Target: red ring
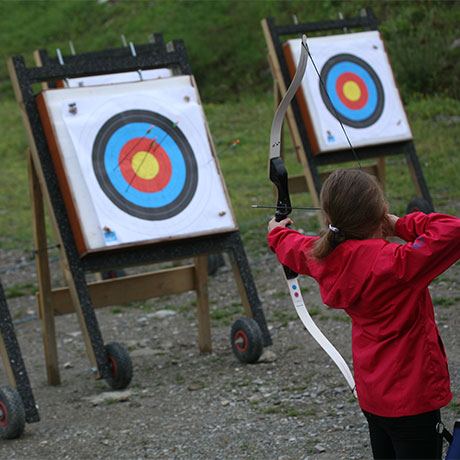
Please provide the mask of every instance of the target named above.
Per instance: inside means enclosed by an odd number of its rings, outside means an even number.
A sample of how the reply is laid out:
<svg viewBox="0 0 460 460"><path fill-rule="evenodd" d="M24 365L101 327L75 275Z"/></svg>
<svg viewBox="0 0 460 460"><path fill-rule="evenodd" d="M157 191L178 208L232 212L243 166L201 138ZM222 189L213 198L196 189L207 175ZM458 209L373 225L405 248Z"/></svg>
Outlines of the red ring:
<svg viewBox="0 0 460 460"><path fill-rule="evenodd" d="M368 100L368 92L367 87L363 80L359 76L354 73L350 72L344 72L337 78L336 83L336 91L339 98L342 103L348 108L354 110L359 110L363 108L366 104ZM345 84L350 81L351 81L358 85L361 92L359 99L353 101L347 98L343 90Z"/></svg>
<svg viewBox="0 0 460 460"><path fill-rule="evenodd" d="M133 188L142 192L153 193L160 191L168 185L172 175L172 167L168 156L162 146L156 143L150 138L133 138L126 143L120 151L118 163L122 174L127 183ZM148 152L154 156L159 164L159 172L153 179L144 179L138 175L132 166L132 158L139 152Z"/></svg>

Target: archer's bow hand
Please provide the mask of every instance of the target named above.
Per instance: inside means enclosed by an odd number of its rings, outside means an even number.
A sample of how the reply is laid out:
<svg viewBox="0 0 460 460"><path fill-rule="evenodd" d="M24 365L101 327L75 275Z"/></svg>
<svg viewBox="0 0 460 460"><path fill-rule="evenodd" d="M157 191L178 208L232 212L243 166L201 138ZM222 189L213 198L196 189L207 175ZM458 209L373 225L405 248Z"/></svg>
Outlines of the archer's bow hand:
<svg viewBox="0 0 460 460"><path fill-rule="evenodd" d="M275 218L276 217L272 218L268 224L268 232L269 232L275 228L278 227L286 227L293 224L293 222L290 218L286 218L282 220L279 222L277 222Z"/></svg>

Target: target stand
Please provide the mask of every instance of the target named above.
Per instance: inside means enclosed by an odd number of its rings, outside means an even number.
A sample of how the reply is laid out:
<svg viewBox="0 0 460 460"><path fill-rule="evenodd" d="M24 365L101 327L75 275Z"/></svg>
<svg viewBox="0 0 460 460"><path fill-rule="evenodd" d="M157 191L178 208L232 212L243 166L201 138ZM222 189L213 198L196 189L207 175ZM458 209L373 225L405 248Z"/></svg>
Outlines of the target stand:
<svg viewBox="0 0 460 460"><path fill-rule="evenodd" d="M319 22L276 25L273 18L265 18L261 23L268 49L268 58L274 79L275 108L285 93L295 72L300 52L300 38L292 39L306 33L309 52L315 63L313 63L309 55L305 77L287 113L286 118L295 153L302 166L303 174L289 178L289 189L291 193L310 193L315 207L320 207L319 195L323 181L330 173L325 166L340 163L356 163L356 158L349 144L348 139L360 160L375 159L375 163L363 166L364 170L376 176L384 188L385 180L385 157L395 155L405 155L417 197L408 204L408 213L421 207L424 212L434 211L432 200L424 178L412 139L412 134L373 11L368 7L360 17ZM318 211L320 226L324 225L323 218ZM287 35L289 40L280 40ZM337 31L341 35L330 35Z"/></svg>
<svg viewBox="0 0 460 460"><path fill-rule="evenodd" d="M48 57L45 51L34 52L38 67L27 67L22 56L12 57L7 64L30 144L28 155L39 291L38 298L44 340L49 384L60 384L54 316L76 312L96 378L104 378L114 390L126 387L131 379L131 362L126 350L118 343L104 344L95 313L95 308L195 290L197 295L198 335L200 352L212 352L209 315L207 255L229 253L236 283L246 314L232 330L232 347L239 360L256 362L264 347L272 343L239 232L236 226L207 124L194 125L194 120L203 117L201 105L183 42L176 40L165 46L161 35L155 35L155 42L136 47L136 54L127 48L64 56L62 63ZM60 249L61 268L68 287L52 290L47 251L44 202ZM88 283L85 274L186 259L193 259L193 264ZM113 84L97 81L95 86L77 83L83 79L119 75L132 75L122 83ZM170 75L150 81L144 76L156 69L170 69ZM176 121L169 111L176 106L190 113L188 119ZM168 105L170 93L180 93L180 102ZM256 354L251 351L254 326L257 333ZM48 89L35 94L32 87L36 82ZM145 165L150 161L150 168L139 170L136 164ZM171 183L176 184L168 194L163 193ZM164 214L158 218L149 207ZM122 369L121 375L114 375L114 369ZM218 213L214 204L225 207ZM116 150L118 163L110 154Z"/></svg>
<svg viewBox="0 0 460 460"><path fill-rule="evenodd" d="M0 281L0 353L2 357L4 366L9 382L9 386L0 387L0 437L9 439L19 437L24 430L25 422L32 423L40 421L40 418L22 356L18 342L2 285Z"/></svg>

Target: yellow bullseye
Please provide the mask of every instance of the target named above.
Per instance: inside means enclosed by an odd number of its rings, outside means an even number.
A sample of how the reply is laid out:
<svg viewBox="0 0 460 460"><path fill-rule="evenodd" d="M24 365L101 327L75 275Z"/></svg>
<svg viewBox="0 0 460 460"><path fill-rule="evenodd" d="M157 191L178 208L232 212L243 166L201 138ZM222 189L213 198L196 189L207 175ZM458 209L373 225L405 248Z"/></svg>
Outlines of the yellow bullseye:
<svg viewBox="0 0 460 460"><path fill-rule="evenodd" d="M361 90L357 83L353 81L348 81L344 84L343 88L343 92L346 98L351 101L356 101L360 99L361 95Z"/></svg>
<svg viewBox="0 0 460 460"><path fill-rule="evenodd" d="M139 151L133 156L132 161L132 168L136 173L139 178L146 180L150 180L156 177L159 172L159 164L155 156L148 152L144 151Z"/></svg>

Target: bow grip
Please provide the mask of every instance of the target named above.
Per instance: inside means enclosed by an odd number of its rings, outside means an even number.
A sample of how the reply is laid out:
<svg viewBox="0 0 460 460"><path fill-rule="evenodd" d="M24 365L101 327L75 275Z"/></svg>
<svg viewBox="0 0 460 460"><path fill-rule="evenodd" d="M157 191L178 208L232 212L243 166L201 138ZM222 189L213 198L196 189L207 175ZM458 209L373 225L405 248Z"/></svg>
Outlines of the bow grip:
<svg viewBox="0 0 460 460"><path fill-rule="evenodd" d="M281 157L270 158L270 172L269 176L271 181L274 183L277 188L278 192L277 208L275 214L275 220L279 222L287 217L291 213L292 209L289 195L288 184L288 177L285 165ZM283 265L283 269L287 280L296 278L298 274L288 267ZM291 229L291 226L287 227Z"/></svg>
<svg viewBox="0 0 460 460"><path fill-rule="evenodd" d="M275 215L275 220L279 222L287 217L291 213L292 209L289 195L288 184L288 174L284 163L281 157L270 158L269 169L269 177L276 187L278 196L277 199L277 203Z"/></svg>

